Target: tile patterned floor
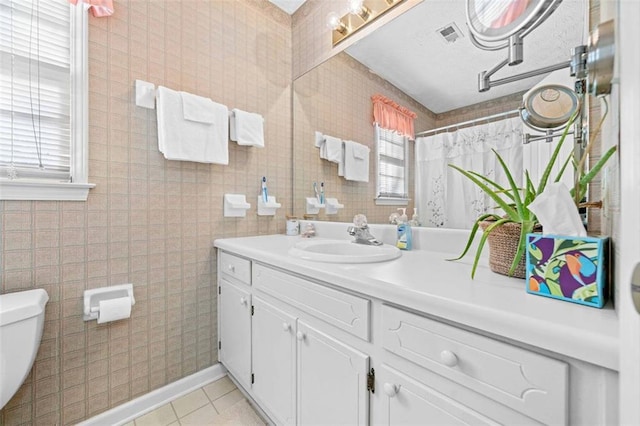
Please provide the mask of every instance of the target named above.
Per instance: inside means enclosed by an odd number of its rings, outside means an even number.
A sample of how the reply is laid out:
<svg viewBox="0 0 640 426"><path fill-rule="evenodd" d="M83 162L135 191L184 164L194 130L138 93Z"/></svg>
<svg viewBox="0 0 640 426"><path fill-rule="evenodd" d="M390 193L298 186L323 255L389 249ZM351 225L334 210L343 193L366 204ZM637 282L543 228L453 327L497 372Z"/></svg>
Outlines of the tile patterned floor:
<svg viewBox="0 0 640 426"><path fill-rule="evenodd" d="M265 422L256 412L231 380L227 376L190 393L136 419L124 426L204 426L208 425L249 426L265 426Z"/></svg>

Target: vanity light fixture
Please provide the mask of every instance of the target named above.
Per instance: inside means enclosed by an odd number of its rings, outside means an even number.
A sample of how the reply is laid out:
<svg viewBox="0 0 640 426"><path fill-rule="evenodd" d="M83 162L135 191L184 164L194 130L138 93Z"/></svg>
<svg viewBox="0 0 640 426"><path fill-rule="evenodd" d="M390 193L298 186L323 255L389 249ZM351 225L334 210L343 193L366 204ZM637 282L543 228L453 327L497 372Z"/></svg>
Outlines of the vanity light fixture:
<svg viewBox="0 0 640 426"><path fill-rule="evenodd" d="M348 13L341 17L335 12L330 12L327 16L327 25L332 31L332 45L335 46L340 42L391 9L405 0L347 0Z"/></svg>

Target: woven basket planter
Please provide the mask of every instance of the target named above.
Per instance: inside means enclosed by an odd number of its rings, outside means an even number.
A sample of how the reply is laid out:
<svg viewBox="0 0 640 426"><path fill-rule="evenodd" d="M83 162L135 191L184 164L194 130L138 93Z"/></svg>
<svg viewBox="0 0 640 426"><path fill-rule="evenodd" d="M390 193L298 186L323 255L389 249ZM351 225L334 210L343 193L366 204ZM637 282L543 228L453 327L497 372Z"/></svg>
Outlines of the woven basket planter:
<svg viewBox="0 0 640 426"><path fill-rule="evenodd" d="M504 275L508 275L514 258L517 253L521 230L521 224L509 222L493 229L489 234L487 238L489 246L489 266L492 271ZM516 268L511 276L517 278L525 278L526 274L525 256L524 253ZM480 226L484 231L487 227L494 223L493 221L481 221Z"/></svg>

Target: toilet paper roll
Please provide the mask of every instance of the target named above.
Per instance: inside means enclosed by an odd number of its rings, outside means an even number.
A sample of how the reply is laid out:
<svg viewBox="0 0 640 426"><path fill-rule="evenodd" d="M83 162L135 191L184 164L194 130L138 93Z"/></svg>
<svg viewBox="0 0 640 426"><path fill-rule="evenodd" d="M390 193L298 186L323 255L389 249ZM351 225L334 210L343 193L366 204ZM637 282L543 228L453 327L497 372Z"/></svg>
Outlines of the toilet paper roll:
<svg viewBox="0 0 640 426"><path fill-rule="evenodd" d="M122 319L129 318L131 314L131 310L132 306L130 297L122 297L113 299L99 301L99 313L97 323L99 324Z"/></svg>

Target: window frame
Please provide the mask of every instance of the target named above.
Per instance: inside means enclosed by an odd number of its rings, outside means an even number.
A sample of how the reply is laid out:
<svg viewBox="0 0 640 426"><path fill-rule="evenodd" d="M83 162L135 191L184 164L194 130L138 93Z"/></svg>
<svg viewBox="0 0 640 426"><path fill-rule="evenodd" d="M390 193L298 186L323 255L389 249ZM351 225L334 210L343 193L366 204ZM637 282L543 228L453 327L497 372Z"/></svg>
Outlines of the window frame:
<svg viewBox="0 0 640 426"><path fill-rule="evenodd" d="M73 182L61 182L50 179L19 179L13 180L0 176L0 200L17 200L28 201L32 200L59 201L87 201L89 190L96 185L88 182L88 11L88 7L84 4L76 6L69 4L71 24L70 33L72 61L70 73L71 101L70 114L71 118L70 131L70 174Z"/></svg>
<svg viewBox="0 0 640 426"><path fill-rule="evenodd" d="M410 139L405 136L400 136L403 138L404 156L404 196L381 196L381 183L380 174L381 156L380 152L381 130L392 132L394 130L382 129L376 122L374 125L374 136L376 152L376 196L374 200L376 205L393 205L404 206L408 205L410 200L409 195L409 175L410 171L409 158L409 145Z"/></svg>

